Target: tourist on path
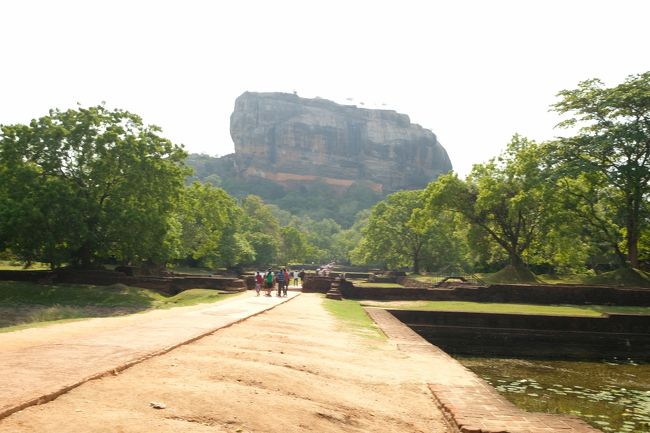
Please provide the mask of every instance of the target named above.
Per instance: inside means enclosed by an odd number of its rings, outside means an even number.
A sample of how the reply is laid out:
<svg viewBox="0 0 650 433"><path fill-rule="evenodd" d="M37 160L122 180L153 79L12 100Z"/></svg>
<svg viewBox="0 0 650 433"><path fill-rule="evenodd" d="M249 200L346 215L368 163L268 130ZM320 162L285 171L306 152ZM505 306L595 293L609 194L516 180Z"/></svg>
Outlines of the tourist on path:
<svg viewBox="0 0 650 433"><path fill-rule="evenodd" d="M302 269L298 274L299 277L301 281L301 288L304 284L305 276L306 274L304 269Z"/></svg>
<svg viewBox="0 0 650 433"><path fill-rule="evenodd" d="M256 296L258 296L260 295L260 291L263 283L263 278L259 271L256 272L255 280L255 284Z"/></svg>
<svg viewBox="0 0 650 433"><path fill-rule="evenodd" d="M299 281L298 280L298 271L292 271L293 284L294 286L298 286Z"/></svg>
<svg viewBox="0 0 650 433"><path fill-rule="evenodd" d="M289 283L290 285L289 273L285 268L284 272L285 278L283 289L283 296L286 297L287 295L288 289Z"/></svg>
<svg viewBox="0 0 650 433"><path fill-rule="evenodd" d="M282 294L282 290L284 285L285 277L285 273L283 269L280 269L276 274L276 280L278 285L277 291L277 295L279 298Z"/></svg>
<svg viewBox="0 0 650 433"><path fill-rule="evenodd" d="M271 291L273 287L274 280L274 276L272 271L270 270L272 269L268 269L267 272L265 280L266 284L266 296L271 296Z"/></svg>

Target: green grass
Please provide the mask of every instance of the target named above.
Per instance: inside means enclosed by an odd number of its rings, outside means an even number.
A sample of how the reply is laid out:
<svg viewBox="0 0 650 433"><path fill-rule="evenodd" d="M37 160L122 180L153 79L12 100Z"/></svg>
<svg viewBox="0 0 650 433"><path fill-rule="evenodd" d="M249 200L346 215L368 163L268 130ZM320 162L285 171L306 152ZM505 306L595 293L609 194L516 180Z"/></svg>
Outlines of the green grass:
<svg viewBox="0 0 650 433"><path fill-rule="evenodd" d="M540 274L536 276L542 283L547 284L587 284L586 282L590 275L582 274L570 274L568 275L564 274L560 275L554 274Z"/></svg>
<svg viewBox="0 0 650 433"><path fill-rule="evenodd" d="M495 273L489 274L483 274L479 277L488 283L507 283L530 284L539 283L540 281L530 270L524 267L516 267L509 265Z"/></svg>
<svg viewBox="0 0 650 433"><path fill-rule="evenodd" d="M48 265L44 263L38 263L40 262L33 263L28 267L26 268L24 263L17 262L5 260L0 260L0 270L48 270L50 269Z"/></svg>
<svg viewBox="0 0 650 433"><path fill-rule="evenodd" d="M553 315L599 317L604 313L650 314L650 307L634 307L583 305L543 305L488 303L445 301L362 301L361 304L365 306L372 306L385 308L411 310L445 311L521 314L540 315Z"/></svg>
<svg viewBox="0 0 650 433"><path fill-rule="evenodd" d="M354 285L358 287L365 287L386 288L404 288L404 286L400 284L394 283L381 283L365 281L358 281L360 282L354 281Z"/></svg>
<svg viewBox="0 0 650 433"><path fill-rule="evenodd" d="M626 268L587 277L586 280L587 284L600 284L617 285L635 287L645 287L650 288L650 274L637 269Z"/></svg>
<svg viewBox="0 0 650 433"><path fill-rule="evenodd" d="M358 301L350 300L335 300L323 298L323 304L326 310L343 323L344 328L353 330L356 333L372 338L385 338L384 334L370 318L363 309L361 305Z"/></svg>
<svg viewBox="0 0 650 433"><path fill-rule="evenodd" d="M533 284L537 283L552 284L568 284L601 285L650 288L650 274L638 269L624 268L596 275L589 274L554 275L548 274L536 275L529 271L525 270L517 270L511 267L506 267L500 271L493 273L478 274L479 277L487 283L493 284L502 283L514 283ZM419 276L411 275L410 277L420 281L431 282L435 282L433 278L425 276Z"/></svg>
<svg viewBox="0 0 650 433"><path fill-rule="evenodd" d="M47 306L56 305L112 307L127 306L137 308L145 308L150 306L152 302L162 296L150 290L134 288L119 284L108 286L76 285L43 285L25 282L0 281L0 305L9 304L38 305Z"/></svg>
<svg viewBox="0 0 650 433"><path fill-rule="evenodd" d="M538 278L543 282L549 284L574 284L597 285L604 285L630 287L635 287L650 288L650 274L637 269L628 268L624 268L596 275L591 274L565 275L539 275Z"/></svg>
<svg viewBox="0 0 650 433"><path fill-rule="evenodd" d="M169 269L171 271L178 273L183 273L195 275L210 275L216 272L215 270L207 268L203 268L184 266L177 266Z"/></svg>
<svg viewBox="0 0 650 433"><path fill-rule="evenodd" d="M433 275L419 274L411 273L407 275L407 277L414 280L423 282L428 283L436 283L442 280L444 277L439 275L431 276Z"/></svg>
<svg viewBox="0 0 650 433"><path fill-rule="evenodd" d="M15 330L17 326L23 327L63 320L70 320L93 317L103 317L130 314L153 309L161 309L219 301L233 295L222 294L215 290L201 289L190 289L173 296L165 296L152 290L130 287L120 284L108 286L76 285L41 285L23 282L0 281L0 330Z"/></svg>

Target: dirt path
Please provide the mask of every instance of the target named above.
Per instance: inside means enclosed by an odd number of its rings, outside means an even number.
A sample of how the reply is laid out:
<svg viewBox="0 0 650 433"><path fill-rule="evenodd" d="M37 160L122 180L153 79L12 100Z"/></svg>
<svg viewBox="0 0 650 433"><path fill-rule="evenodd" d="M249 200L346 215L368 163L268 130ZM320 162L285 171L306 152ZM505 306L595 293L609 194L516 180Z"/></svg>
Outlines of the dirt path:
<svg viewBox="0 0 650 433"><path fill-rule="evenodd" d="M361 336L341 328L341 324L323 309L319 295L304 294L283 305L165 354L148 360L114 376L91 381L46 404L25 409L0 421L0 433L49 432L83 433L104 432L256 432L261 433L284 432L446 432L445 426L426 385L433 372L426 356L401 352L391 342ZM164 403L165 409L151 408L151 402Z"/></svg>
<svg viewBox="0 0 650 433"><path fill-rule="evenodd" d="M130 316L92 319L80 322L73 322L0 334L0 415L0 419L22 408L41 402L47 401L91 379L101 377L162 353L272 308L294 297L298 293L290 292L288 298L266 297L255 297L250 291L220 302L165 310L157 310Z"/></svg>

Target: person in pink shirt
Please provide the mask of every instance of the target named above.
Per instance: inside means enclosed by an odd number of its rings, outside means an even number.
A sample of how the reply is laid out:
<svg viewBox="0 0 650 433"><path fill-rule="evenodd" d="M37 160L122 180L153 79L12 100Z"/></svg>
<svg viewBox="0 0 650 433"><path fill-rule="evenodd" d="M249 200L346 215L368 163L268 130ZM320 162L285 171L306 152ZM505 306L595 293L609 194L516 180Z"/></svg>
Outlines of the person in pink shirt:
<svg viewBox="0 0 650 433"><path fill-rule="evenodd" d="M256 296L258 296L260 295L260 291L263 283L263 278L259 271L256 272L255 280L255 284Z"/></svg>

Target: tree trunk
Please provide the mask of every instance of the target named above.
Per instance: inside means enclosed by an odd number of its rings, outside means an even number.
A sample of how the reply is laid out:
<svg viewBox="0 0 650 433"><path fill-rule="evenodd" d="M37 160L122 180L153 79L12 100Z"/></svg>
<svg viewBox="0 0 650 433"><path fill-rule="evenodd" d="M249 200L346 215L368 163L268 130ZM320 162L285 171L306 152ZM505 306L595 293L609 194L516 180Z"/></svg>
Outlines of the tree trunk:
<svg viewBox="0 0 650 433"><path fill-rule="evenodd" d="M420 273L420 265L421 255L422 243L418 243L417 247L413 249L413 271L416 275Z"/></svg>
<svg viewBox="0 0 650 433"><path fill-rule="evenodd" d="M413 263L413 271L415 274L419 274L420 273L419 260L420 262L419 258L415 257Z"/></svg>
<svg viewBox="0 0 650 433"><path fill-rule="evenodd" d="M613 244L612 246L615 253L615 255L619 262L621 268L625 268L628 267L629 263L628 264L628 259L625 253L620 249L618 244Z"/></svg>
<svg viewBox="0 0 650 433"><path fill-rule="evenodd" d="M78 261L80 267L84 269L90 269L92 262L92 255L91 248L89 242L85 242L78 251Z"/></svg>
<svg viewBox="0 0 650 433"><path fill-rule="evenodd" d="M509 251L509 260L511 265L515 268L519 268L526 267L521 256L521 255L514 251Z"/></svg>
<svg viewBox="0 0 650 433"><path fill-rule="evenodd" d="M638 237L636 233L630 234L628 230L627 241L627 251L628 255L627 256L629 264L633 268L639 268L638 247Z"/></svg>
<svg viewBox="0 0 650 433"><path fill-rule="evenodd" d="M626 235L627 247L627 258L629 263L632 268L639 268L638 250L639 230L638 223L639 219L638 217L640 209L640 200L635 200L635 196L630 196L627 201Z"/></svg>

